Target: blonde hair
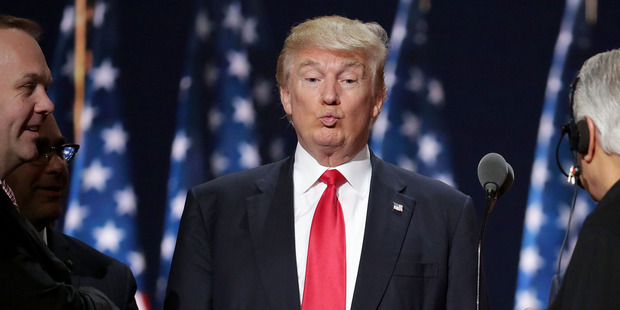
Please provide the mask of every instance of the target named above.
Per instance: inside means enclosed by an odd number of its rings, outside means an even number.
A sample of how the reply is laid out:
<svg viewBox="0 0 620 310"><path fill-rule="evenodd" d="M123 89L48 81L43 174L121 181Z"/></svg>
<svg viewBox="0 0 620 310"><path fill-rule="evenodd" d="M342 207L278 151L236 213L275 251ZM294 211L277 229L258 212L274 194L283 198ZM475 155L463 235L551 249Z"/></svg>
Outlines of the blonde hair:
<svg viewBox="0 0 620 310"><path fill-rule="evenodd" d="M279 87L288 89L289 78L295 58L299 52L310 47L316 47L327 50L348 52L360 55L369 62L372 73L373 95L380 96L385 100L387 90L384 79L384 67L388 52L389 40L386 31L378 24L374 22L363 22L333 15L335 16L324 16L310 19L292 28L290 33L286 39L278 59L276 71L276 80Z"/></svg>

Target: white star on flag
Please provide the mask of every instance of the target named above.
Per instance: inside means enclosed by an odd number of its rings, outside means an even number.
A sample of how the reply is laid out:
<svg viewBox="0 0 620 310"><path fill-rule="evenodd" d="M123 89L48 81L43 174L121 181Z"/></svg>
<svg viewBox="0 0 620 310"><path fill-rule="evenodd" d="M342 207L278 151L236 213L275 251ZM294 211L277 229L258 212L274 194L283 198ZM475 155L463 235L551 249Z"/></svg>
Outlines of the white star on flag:
<svg viewBox="0 0 620 310"><path fill-rule="evenodd" d="M386 86L388 89L392 89L392 88L398 80L395 70L396 70L396 67L394 63L386 63L385 66L384 78Z"/></svg>
<svg viewBox="0 0 620 310"><path fill-rule="evenodd" d="M225 11L225 18L223 24L225 27L233 30L238 31L243 27L244 19L242 15L240 3L236 2L232 2Z"/></svg>
<svg viewBox="0 0 620 310"><path fill-rule="evenodd" d="M212 30L212 24L209 20L208 15L203 11L202 11L196 16L195 29L196 35L202 40L206 40L209 36Z"/></svg>
<svg viewBox="0 0 620 310"><path fill-rule="evenodd" d="M257 147L254 145L249 144L245 142L241 142L239 145L239 152L241 156L240 160L239 165L244 168L250 168L257 167L260 163L260 156L258 152Z"/></svg>
<svg viewBox="0 0 620 310"><path fill-rule="evenodd" d="M266 79L259 79L256 83L253 89L253 96L256 100L259 105L264 106L270 103L272 99L273 95L272 88L272 83Z"/></svg>
<svg viewBox="0 0 620 310"><path fill-rule="evenodd" d="M192 78L189 76L184 76L180 81L180 89L183 91L188 91L192 84Z"/></svg>
<svg viewBox="0 0 620 310"><path fill-rule="evenodd" d="M107 6L105 2L101 1L100 1L96 3L94 10L93 19L92 19L94 27L98 28L103 25L103 24L105 20L105 15L107 11Z"/></svg>
<svg viewBox="0 0 620 310"><path fill-rule="evenodd" d="M65 56L65 62L63 65L61 70L63 75L67 77L72 80L74 79L74 55L75 55L73 51L68 51Z"/></svg>
<svg viewBox="0 0 620 310"><path fill-rule="evenodd" d="M176 242L176 236L168 234L166 234L162 240L161 245L161 250L160 255L163 260L167 260L167 261L171 260L172 256L173 255Z"/></svg>
<svg viewBox="0 0 620 310"><path fill-rule="evenodd" d="M534 246L530 246L522 250L520 256L519 270L527 274L532 275L536 273L545 263L543 258L539 254L538 248Z"/></svg>
<svg viewBox="0 0 620 310"><path fill-rule="evenodd" d="M107 59L100 64L100 66L92 69L91 73L93 81L92 85L95 90L103 88L109 91L114 90L115 82L120 73L120 71L112 66L111 60Z"/></svg>
<svg viewBox="0 0 620 310"><path fill-rule="evenodd" d="M539 233L540 229L547 221L545 214L544 214L542 206L538 203L533 203L527 207L526 211L525 220L525 226L530 232L535 233Z"/></svg>
<svg viewBox="0 0 620 310"><path fill-rule="evenodd" d="M61 32L66 36L69 32L73 30L74 26L75 16L75 10L73 6L67 6L69 7L65 7L60 25Z"/></svg>
<svg viewBox="0 0 620 310"><path fill-rule="evenodd" d="M130 251L128 254L127 260L128 260L130 268L135 276L141 275L144 271L146 268L146 261L143 253L138 252L134 251Z"/></svg>
<svg viewBox="0 0 620 310"><path fill-rule="evenodd" d="M418 154L419 158L423 161L428 165L433 165L436 161L438 156L442 149L441 144L437 140L434 135L427 134L422 137L419 143L419 149Z"/></svg>
<svg viewBox="0 0 620 310"><path fill-rule="evenodd" d="M82 175L83 187L84 191L95 189L100 192L102 192L105 190L107 181L112 175L112 169L107 168L103 167L100 160L94 160L89 167L85 168Z"/></svg>
<svg viewBox="0 0 620 310"><path fill-rule="evenodd" d="M117 204L116 213L119 215L135 215L137 210L137 197L132 187L128 185L125 189L118 191L114 192L114 199Z"/></svg>
<svg viewBox="0 0 620 310"><path fill-rule="evenodd" d="M224 115L216 108L212 108L209 112L208 119L209 128L211 131L215 131L220 128L223 122Z"/></svg>
<svg viewBox="0 0 620 310"><path fill-rule="evenodd" d="M421 126L421 122L416 115L412 113L407 111L402 115L403 121L400 130L401 134L410 138L413 138L419 134Z"/></svg>
<svg viewBox="0 0 620 310"><path fill-rule="evenodd" d="M403 39L406 37L407 33L406 25L404 25L404 22L395 22L392 29L391 39L390 41L398 45L391 48L395 49L399 48L402 43Z"/></svg>
<svg viewBox="0 0 620 310"><path fill-rule="evenodd" d="M235 52L237 51L229 51L226 56L229 63L228 72L230 75L235 76L244 82L248 77L251 70L251 66L248 60L246 51Z"/></svg>
<svg viewBox="0 0 620 310"><path fill-rule="evenodd" d="M553 135L555 130L555 126L553 124L553 116L550 114L543 114L540 121L538 137L538 141L542 142L543 141L549 141Z"/></svg>
<svg viewBox="0 0 620 310"><path fill-rule="evenodd" d="M542 188L549 178L549 172L547 168L547 163L546 159L541 157L536 159L533 165L532 171L531 184L534 187Z"/></svg>
<svg viewBox="0 0 620 310"><path fill-rule="evenodd" d="M107 221L104 227L98 227L93 229L93 235L96 241L96 247L100 252L109 251L113 253L118 251L121 242L124 238L124 231L116 227L113 221Z"/></svg>
<svg viewBox="0 0 620 310"><path fill-rule="evenodd" d="M373 139L378 139L383 137L388 129L390 128L389 123L387 115L387 113L381 113L376 119L376 120L372 126L372 135Z"/></svg>
<svg viewBox="0 0 620 310"><path fill-rule="evenodd" d="M65 216L64 229L70 232L82 229L82 224L85 218L88 216L89 212L88 209L90 208L87 206L80 206L77 201L73 201L68 208L68 210Z"/></svg>
<svg viewBox="0 0 620 310"><path fill-rule="evenodd" d="M175 162L179 162L186 159L187 152L190 147L191 147L192 143L190 139L186 136L185 132L182 131L177 133L174 139L172 146L172 158Z"/></svg>
<svg viewBox="0 0 620 310"><path fill-rule="evenodd" d="M423 89L424 81L424 73L418 67L414 67L409 70L409 79L405 88L413 92L418 92L422 90Z"/></svg>
<svg viewBox="0 0 620 310"><path fill-rule="evenodd" d="M402 155L398 157L397 161L397 165L401 167L410 171L416 171L416 164L413 160L406 156L402 156Z"/></svg>
<svg viewBox="0 0 620 310"><path fill-rule="evenodd" d="M80 121L80 125L82 130L85 131L89 130L92 125L93 120L97 114L97 112L96 108L94 108L89 104L85 104L85 105L82 111Z"/></svg>
<svg viewBox="0 0 620 310"><path fill-rule="evenodd" d="M519 309L534 308L538 309L543 307L544 306L542 302L536 296L536 291L534 290L526 290L518 292L517 293L517 303L515 307L515 309Z"/></svg>
<svg viewBox="0 0 620 310"><path fill-rule="evenodd" d="M175 219L180 220L184 209L186 198L187 189L180 189L176 196L171 200L171 214Z"/></svg>
<svg viewBox="0 0 620 310"><path fill-rule="evenodd" d="M251 128L254 124L255 118L255 114L254 109L252 105L252 101L244 98L238 97L234 97L232 104L235 110L233 118L235 122L243 123L246 127Z"/></svg>
<svg viewBox="0 0 620 310"><path fill-rule="evenodd" d="M243 27L241 32L242 42L248 44L252 44L258 40L258 36L256 31L257 21L257 20L253 18L249 18L244 22Z"/></svg>
<svg viewBox="0 0 620 310"><path fill-rule="evenodd" d="M103 130L101 136L104 143L104 151L107 153L115 152L119 154L123 154L125 150L126 145L128 138L128 134L124 131L122 126L120 123L116 123L112 128L108 128Z"/></svg>
<svg viewBox="0 0 620 310"><path fill-rule="evenodd" d="M228 167L230 165L230 161L219 153L218 152L214 152L211 157L211 168L215 175L218 176L222 174Z"/></svg>
<svg viewBox="0 0 620 310"><path fill-rule="evenodd" d="M444 101L444 97L445 97L443 88L442 83L435 79L431 79L428 84L428 98L429 102L436 106L442 104Z"/></svg>

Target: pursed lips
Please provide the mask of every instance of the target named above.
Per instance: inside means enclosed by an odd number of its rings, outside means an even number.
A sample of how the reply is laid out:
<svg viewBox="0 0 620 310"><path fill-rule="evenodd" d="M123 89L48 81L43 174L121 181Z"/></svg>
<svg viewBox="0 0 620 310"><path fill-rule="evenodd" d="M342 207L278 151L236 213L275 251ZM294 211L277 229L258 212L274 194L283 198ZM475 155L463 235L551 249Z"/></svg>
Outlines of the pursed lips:
<svg viewBox="0 0 620 310"><path fill-rule="evenodd" d="M337 116L335 112L331 111L325 111L320 118L323 124L326 126L330 127L335 125L340 118L340 117Z"/></svg>

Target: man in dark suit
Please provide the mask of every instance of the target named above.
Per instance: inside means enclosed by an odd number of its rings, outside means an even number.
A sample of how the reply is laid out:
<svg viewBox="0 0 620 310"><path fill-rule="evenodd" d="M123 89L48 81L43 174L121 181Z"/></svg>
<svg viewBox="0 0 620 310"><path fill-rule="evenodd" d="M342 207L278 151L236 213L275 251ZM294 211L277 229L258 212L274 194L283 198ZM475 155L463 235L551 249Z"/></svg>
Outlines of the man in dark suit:
<svg viewBox="0 0 620 310"><path fill-rule="evenodd" d="M45 91L51 82L51 75L43 54L36 40L40 31L37 24L29 20L4 15L0 15L0 178L3 189L0 193L0 309L117 309L111 301L98 290L88 287L77 288L70 285L69 269L45 245L34 228L20 212L11 189L5 182L5 177L21 164L34 159L38 156L36 141L39 137L39 130L47 117L54 108Z"/></svg>
<svg viewBox="0 0 620 310"><path fill-rule="evenodd" d="M476 293L477 225L472 199L443 183L386 163L372 154L367 144L371 126L383 107L386 95L383 70L387 54L388 39L385 30L375 23L366 23L337 16L330 16L309 20L294 27L286 40L278 61L276 76L284 111L297 132L298 144L294 155L278 162L225 176L195 187L189 191L180 226L167 289L165 309L475 309Z"/></svg>
<svg viewBox="0 0 620 310"><path fill-rule="evenodd" d="M38 150L37 158L18 167L6 177L6 183L12 188L21 212L33 225L49 248L56 256L68 266L71 271L71 281L74 286L87 286L95 288L101 291L121 309L138 309L134 297L137 287L133 274L127 265L98 251L85 243L57 231L53 227L56 220L62 213L62 203L66 195L68 187L68 165L76 153L79 147L75 144L67 144L66 139L62 136L53 115L49 115L39 129Z"/></svg>
<svg viewBox="0 0 620 310"><path fill-rule="evenodd" d="M585 220L579 233L578 240L556 296L551 299L550 309L617 309L620 302L620 286L618 282L620 278L620 203L620 49L615 49L592 57L585 62L572 86L571 119L569 135L571 150L575 153L578 166L577 173L578 180L598 205Z"/></svg>

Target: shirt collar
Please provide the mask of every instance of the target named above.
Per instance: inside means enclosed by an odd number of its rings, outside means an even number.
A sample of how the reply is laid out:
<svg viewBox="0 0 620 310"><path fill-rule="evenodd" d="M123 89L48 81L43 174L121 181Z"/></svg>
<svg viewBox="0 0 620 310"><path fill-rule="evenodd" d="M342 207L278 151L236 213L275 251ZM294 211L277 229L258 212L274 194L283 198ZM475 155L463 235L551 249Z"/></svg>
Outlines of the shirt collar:
<svg viewBox="0 0 620 310"><path fill-rule="evenodd" d="M372 169L370 159L370 152L367 144L352 160L338 166L331 168L320 165L317 160L312 157L298 142L295 152L294 170L295 195L299 195L305 192L313 186L324 172L329 169L337 169L346 178L348 183L359 193L364 196L368 194L368 190L364 188L364 184L370 184L366 181L370 178Z"/></svg>

